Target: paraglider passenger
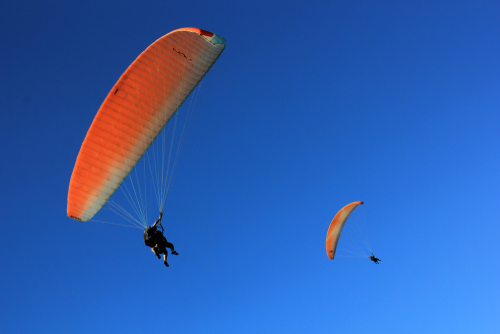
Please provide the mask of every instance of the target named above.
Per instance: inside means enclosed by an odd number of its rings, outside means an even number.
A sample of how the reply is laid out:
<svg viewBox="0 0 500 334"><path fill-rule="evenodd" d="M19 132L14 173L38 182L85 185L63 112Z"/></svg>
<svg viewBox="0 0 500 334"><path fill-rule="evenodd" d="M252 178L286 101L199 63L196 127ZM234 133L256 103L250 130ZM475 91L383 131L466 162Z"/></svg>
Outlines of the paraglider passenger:
<svg viewBox="0 0 500 334"><path fill-rule="evenodd" d="M154 254L160 259L160 254L163 254L164 264L168 267L169 265L167 261L168 252L166 248L169 248L174 255L178 255L174 248L173 244L167 241L162 232L157 229L157 224L161 222L162 217L162 213L160 213L160 217L156 220L154 224L146 229L144 233L144 242L146 246L150 247Z"/></svg>

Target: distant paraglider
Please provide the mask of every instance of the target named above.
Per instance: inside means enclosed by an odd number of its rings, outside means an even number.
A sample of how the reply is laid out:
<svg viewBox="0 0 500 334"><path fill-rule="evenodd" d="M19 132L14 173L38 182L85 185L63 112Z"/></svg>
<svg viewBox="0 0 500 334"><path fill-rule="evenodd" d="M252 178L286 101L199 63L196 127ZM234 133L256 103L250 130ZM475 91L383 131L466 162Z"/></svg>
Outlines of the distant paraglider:
<svg viewBox="0 0 500 334"><path fill-rule="evenodd" d="M331 223L328 230L326 240L326 251L329 259L333 260L335 257L338 241L343 228L347 220L351 214L358 205L363 204L363 201L357 201L349 204L345 206L336 214ZM377 264L380 259L376 258L372 251L371 256L362 256L367 257L372 261Z"/></svg>

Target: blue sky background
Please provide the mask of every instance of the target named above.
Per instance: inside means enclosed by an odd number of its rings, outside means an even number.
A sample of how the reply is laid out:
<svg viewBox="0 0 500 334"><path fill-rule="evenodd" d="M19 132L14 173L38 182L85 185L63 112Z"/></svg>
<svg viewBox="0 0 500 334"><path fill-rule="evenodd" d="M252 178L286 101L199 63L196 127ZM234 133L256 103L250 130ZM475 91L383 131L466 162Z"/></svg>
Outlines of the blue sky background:
<svg viewBox="0 0 500 334"><path fill-rule="evenodd" d="M500 156L500 2L492 1L16 1L0 2L1 211L0 333L258 333L500 333L500 245ZM227 40L226 49L203 82L203 97L166 205L166 233L181 255L169 258L168 269L143 244L141 230L89 222L82 224L66 217L68 184L79 148L102 101L128 65L153 41L180 27L198 27L219 34ZM325 253L325 234L332 218L342 206L357 199L366 202L362 208L375 254L383 260L378 267L366 259L340 257L330 262Z"/></svg>

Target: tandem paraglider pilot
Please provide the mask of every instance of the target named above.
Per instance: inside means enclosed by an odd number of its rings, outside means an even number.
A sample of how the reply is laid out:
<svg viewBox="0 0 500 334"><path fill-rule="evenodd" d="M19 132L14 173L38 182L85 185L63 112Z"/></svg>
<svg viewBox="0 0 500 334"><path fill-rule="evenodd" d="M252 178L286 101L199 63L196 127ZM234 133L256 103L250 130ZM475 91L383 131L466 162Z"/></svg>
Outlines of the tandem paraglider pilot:
<svg viewBox="0 0 500 334"><path fill-rule="evenodd" d="M164 264L169 267L167 260L168 252L166 248L170 248L173 255L178 255L174 248L173 244L167 241L167 240L163 234L163 228L161 224L162 213L161 211L159 217L152 226L146 228L144 235L144 242L146 246L150 247L154 254L160 259L160 254L163 254ZM158 230L157 225L159 225L162 229L162 231Z"/></svg>
<svg viewBox="0 0 500 334"><path fill-rule="evenodd" d="M376 264L379 264L379 261L382 261L379 259L372 253L373 254L369 257L371 261L372 261Z"/></svg>

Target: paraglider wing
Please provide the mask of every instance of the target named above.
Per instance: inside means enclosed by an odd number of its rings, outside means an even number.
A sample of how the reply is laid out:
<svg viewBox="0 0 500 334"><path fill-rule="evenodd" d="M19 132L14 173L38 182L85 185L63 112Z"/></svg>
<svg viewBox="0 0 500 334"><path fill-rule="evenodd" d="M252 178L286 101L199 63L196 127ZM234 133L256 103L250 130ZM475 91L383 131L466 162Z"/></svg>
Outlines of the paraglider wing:
<svg viewBox="0 0 500 334"><path fill-rule="evenodd" d="M326 248L327 254L330 259L334 259L337 245L341 232L345 223L350 215L357 206L364 203L362 201L358 201L349 204L344 207L336 214L331 223L328 230L326 240Z"/></svg>
<svg viewBox="0 0 500 334"><path fill-rule="evenodd" d="M170 119L209 70L225 48L225 40L221 37L204 30L193 28L183 28L171 32L153 43L130 65L110 91L95 117L82 145L74 167L69 187L67 213L69 217L83 222L92 218L107 201L142 156Z"/></svg>

